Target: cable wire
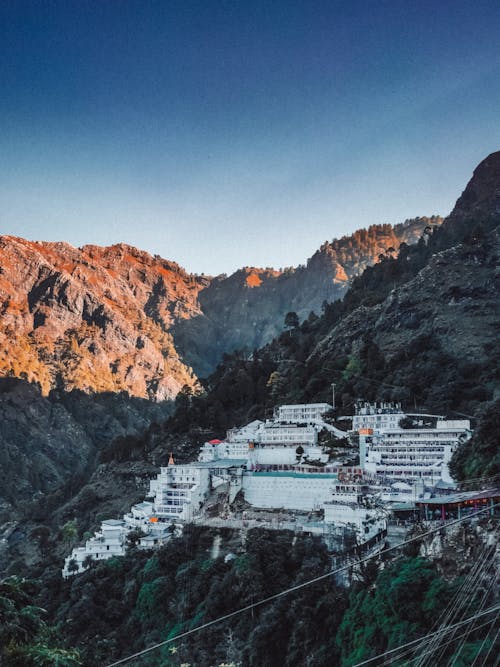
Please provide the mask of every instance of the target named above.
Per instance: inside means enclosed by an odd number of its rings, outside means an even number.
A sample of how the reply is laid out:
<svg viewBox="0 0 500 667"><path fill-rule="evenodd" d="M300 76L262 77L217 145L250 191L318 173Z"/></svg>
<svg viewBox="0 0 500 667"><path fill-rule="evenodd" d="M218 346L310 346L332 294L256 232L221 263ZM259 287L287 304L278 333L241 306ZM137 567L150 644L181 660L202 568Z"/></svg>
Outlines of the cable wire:
<svg viewBox="0 0 500 667"><path fill-rule="evenodd" d="M394 648L355 664L351 667L361 667L369 664L374 661L394 653L404 648L410 647L410 646L421 643L430 637L433 637L435 633L431 633L429 634L407 643ZM447 628L450 631L467 624L476 619L500 610L500 604L476 614L464 620L452 625Z"/></svg>
<svg viewBox="0 0 500 667"><path fill-rule="evenodd" d="M353 559L343 566L296 585L229 613L190 629L171 638L153 645L147 648L108 664L106 667L113 667L127 662L175 641L237 616L289 594L347 570L354 565L360 564L420 540L427 536L490 511L494 508L500 506L500 502L492 506L478 510L464 517L447 522L402 542L360 559Z"/></svg>

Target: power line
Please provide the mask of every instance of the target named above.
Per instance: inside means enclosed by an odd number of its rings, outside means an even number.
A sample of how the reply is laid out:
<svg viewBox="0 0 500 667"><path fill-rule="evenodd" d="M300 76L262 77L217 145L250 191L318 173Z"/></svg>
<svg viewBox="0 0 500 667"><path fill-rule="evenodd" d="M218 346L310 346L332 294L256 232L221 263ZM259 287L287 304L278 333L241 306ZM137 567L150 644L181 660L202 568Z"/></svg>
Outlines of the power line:
<svg viewBox="0 0 500 667"><path fill-rule="evenodd" d="M490 512L492 508L499 507L500 503L477 511L467 516L452 520L402 542L360 559L353 560L343 566L280 592L207 622L147 648L108 664L106 667L114 667L125 663L166 645L212 626L240 615L246 612L280 598L293 592L297 591L324 580L349 569L354 566L368 561L420 540L427 536L438 532L444 529L463 522L486 512Z"/></svg>
<svg viewBox="0 0 500 667"><path fill-rule="evenodd" d="M393 664L393 660L400 660L404 659L409 661L407 667L409 667L409 663L416 663L414 662L420 658L418 656L411 658L408 656L422 648L426 640L426 636L419 638L420 644L415 646L408 647L396 656L387 656L381 666L382 667ZM493 620L489 620L475 627L475 631L482 629L484 627L491 626L492 624L500 613L498 611L497 614ZM456 641L455 637L452 638L440 645L444 647L448 646ZM435 661L433 664L437 664Z"/></svg>
<svg viewBox="0 0 500 667"><path fill-rule="evenodd" d="M351 667L361 667L369 664L374 661L416 644L422 643L425 640L434 636L437 632L434 632L407 643L394 648L394 649L389 650L365 660L354 665ZM500 605L495 605L466 619L451 625L446 628L447 632L456 629L486 615L500 610ZM442 630L438 630L437 633L443 632Z"/></svg>
<svg viewBox="0 0 500 667"><path fill-rule="evenodd" d="M448 605L435 622L431 631L436 633L432 641L429 642L425 650L417 660L416 667L424 667L427 657L440 650L445 646L441 643L439 631L451 624L459 620L458 615L462 609L466 601L470 598L471 592L482 575L484 568L488 561L488 557L491 556L491 548L485 543L482 548L480 553L472 567L468 575L450 600ZM495 534L497 533L499 526L495 530ZM467 614L463 613L462 618Z"/></svg>

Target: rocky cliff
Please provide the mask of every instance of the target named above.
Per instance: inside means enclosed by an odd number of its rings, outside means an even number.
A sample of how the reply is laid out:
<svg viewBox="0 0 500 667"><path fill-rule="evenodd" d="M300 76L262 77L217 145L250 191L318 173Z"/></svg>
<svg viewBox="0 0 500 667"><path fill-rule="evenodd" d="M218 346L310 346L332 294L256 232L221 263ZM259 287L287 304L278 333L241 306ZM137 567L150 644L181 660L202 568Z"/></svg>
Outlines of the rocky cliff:
<svg viewBox="0 0 500 667"><path fill-rule="evenodd" d="M204 377L211 373L224 354L239 349L245 349L249 352L269 342L283 330L284 318L289 311L296 312L300 320L306 319L312 312L320 315L324 303L342 298L353 278L361 274L365 268L395 254L402 243L413 244L420 239L425 229L439 227L442 221L438 216L410 219L398 225L375 225L323 244L304 266L278 271L245 267L228 277L223 275L215 278L199 293L200 313L177 322L172 331L177 349L199 376Z"/></svg>
<svg viewBox="0 0 500 667"><path fill-rule="evenodd" d="M64 243L39 243L11 237L0 237L0 373L38 383L45 394L53 387L91 391L126 391L132 395L162 400L173 397L184 384L193 385L197 379L179 358L168 329L172 321L198 312L197 295L205 283L202 278L190 276L176 265L125 245L103 248L88 246L78 249Z"/></svg>
<svg viewBox="0 0 500 667"><path fill-rule="evenodd" d="M319 312L323 301L330 301L344 294L349 279L391 247L420 235L428 219L418 219L393 228L388 225L377 226L323 246L304 267L280 271L245 268L228 277L208 278L189 274L176 264L123 244L108 247L88 246L75 248L65 243L33 242L13 237L0 237L0 376L13 376L38 384L45 395L53 388L80 389L88 392L125 391L134 396L158 400L173 398L183 385L194 386L197 380L190 367L200 376L211 372L225 352L240 348L254 349L271 340L283 327L284 314L294 310L303 318L312 310Z"/></svg>

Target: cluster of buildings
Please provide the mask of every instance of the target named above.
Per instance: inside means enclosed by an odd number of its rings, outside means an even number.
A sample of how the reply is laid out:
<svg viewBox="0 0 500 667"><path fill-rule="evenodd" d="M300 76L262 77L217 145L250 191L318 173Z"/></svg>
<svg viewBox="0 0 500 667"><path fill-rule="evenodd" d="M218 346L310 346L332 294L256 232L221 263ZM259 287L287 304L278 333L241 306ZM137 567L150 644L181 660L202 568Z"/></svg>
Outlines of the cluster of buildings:
<svg viewBox="0 0 500 667"><path fill-rule="evenodd" d="M339 531L351 530L357 544L370 544L384 536L386 528L387 502L430 497L429 487L452 487L447 464L456 445L471 434L469 421L447 421L436 415L413 415L403 412L400 404L357 404L350 431L340 430L324 420L333 406L322 403L278 406L271 420L252 422L243 427L230 430L224 440L213 440L201 446L198 461L176 466L173 457L151 482L147 501L135 505L122 519L103 521L100 530L82 547L76 548L66 559L63 571L64 576L85 570L92 562L123 554L131 543L145 550L165 543L177 529L187 522L203 519L214 496L225 498L229 508L240 492L248 505L256 509L286 511L290 513L313 513L319 518L315 530L330 536ZM354 444L359 443L359 465L344 465L332 459L321 445L319 436L321 432L330 434L331 439L349 437Z"/></svg>

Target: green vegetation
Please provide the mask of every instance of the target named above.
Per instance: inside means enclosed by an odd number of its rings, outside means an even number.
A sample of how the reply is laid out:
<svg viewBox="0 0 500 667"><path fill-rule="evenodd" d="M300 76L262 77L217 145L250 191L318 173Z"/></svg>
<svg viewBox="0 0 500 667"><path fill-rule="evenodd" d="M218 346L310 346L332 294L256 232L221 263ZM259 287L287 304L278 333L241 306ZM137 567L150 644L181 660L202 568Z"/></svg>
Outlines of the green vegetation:
<svg viewBox="0 0 500 667"><path fill-rule="evenodd" d="M34 605L33 600L37 591L37 583L14 576L0 581L0 664L9 667L75 667L82 664L79 652L60 645L60 633L54 628L49 627L43 619L45 613L44 609Z"/></svg>
<svg viewBox="0 0 500 667"><path fill-rule="evenodd" d="M8 595L0 586L1 638L7 665L77 665L79 660L88 667L107 663L163 641L219 617L328 572L333 565L320 538L251 529L243 548L236 533L187 525L182 535L152 554L134 550L128 556L95 563L88 571L61 583L59 574L45 580L45 588L35 599L36 591L26 581L21 597L17 597L18 580L11 581ZM400 557L392 562L369 561L351 581L350 589L328 578L158 649L135 662L133 667L179 667L183 664L202 667L233 663L247 667L301 667L308 664L318 667L347 667L432 631L436 621L441 617L462 580L445 580L431 563L419 557ZM464 664L465 656L483 656L491 646L480 631L471 631L457 664ZM60 643L50 642L54 635L40 619L41 612L33 600L47 609L47 616L58 631ZM216 536L220 544L221 556L211 560L210 553ZM45 651L53 661L36 662L35 657ZM15 599L14 612L3 603L5 598ZM224 554L233 552L233 559L225 562ZM472 598L470 609L478 607ZM20 655L25 662L15 662ZM67 649L74 645L79 652Z"/></svg>

